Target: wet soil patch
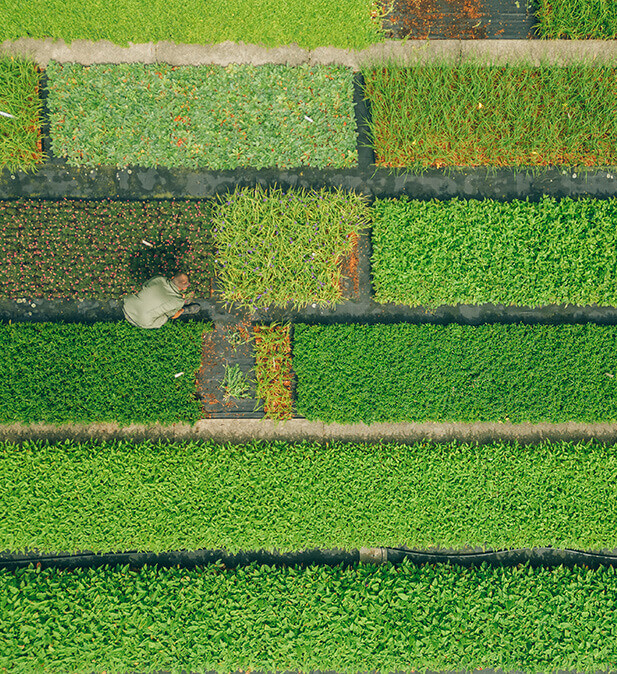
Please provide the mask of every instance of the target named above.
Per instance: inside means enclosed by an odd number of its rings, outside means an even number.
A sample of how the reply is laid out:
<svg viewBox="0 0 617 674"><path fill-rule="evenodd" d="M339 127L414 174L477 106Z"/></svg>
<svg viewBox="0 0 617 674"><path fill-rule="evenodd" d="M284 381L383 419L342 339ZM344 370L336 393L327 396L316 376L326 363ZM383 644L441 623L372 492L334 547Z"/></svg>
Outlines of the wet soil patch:
<svg viewBox="0 0 617 674"><path fill-rule="evenodd" d="M464 40L483 39L528 39L536 37L534 29L536 22L532 7L528 7L530 0L394 0L391 11L384 20L383 25L387 38L400 39L406 38L417 39L460 39ZM383 5L387 7L389 3L384 0Z"/></svg>

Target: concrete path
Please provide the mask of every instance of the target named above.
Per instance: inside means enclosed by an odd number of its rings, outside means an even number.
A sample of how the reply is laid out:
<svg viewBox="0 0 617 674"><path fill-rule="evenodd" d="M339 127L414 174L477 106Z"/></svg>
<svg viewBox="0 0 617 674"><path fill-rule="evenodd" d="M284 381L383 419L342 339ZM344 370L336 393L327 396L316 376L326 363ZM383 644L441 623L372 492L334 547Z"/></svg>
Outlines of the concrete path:
<svg viewBox="0 0 617 674"><path fill-rule="evenodd" d="M131 62L150 63L167 63L173 65L197 65L208 64L227 65L234 63L261 65L268 63L295 66L302 64L339 64L358 70L362 66L386 59L394 59L409 63L429 63L438 59L457 63L476 61L502 63L520 63L563 65L575 61L592 61L596 63L617 63L617 41L583 40L391 40L373 45L365 50L348 50L324 46L310 51L294 45L272 48L250 44L226 42L212 45L177 44L168 42L132 44L125 48L106 41L75 40L68 46L63 40L22 38L14 41L6 41L0 44L0 53L30 57L44 68L50 60L62 62L74 62L83 64Z"/></svg>
<svg viewBox="0 0 617 674"><path fill-rule="evenodd" d="M135 441L150 440L184 441L197 440L211 440L222 443L243 443L255 440L296 442L305 441L321 443L338 441L375 443L384 442L407 443L422 441L445 442L455 441L487 443L497 441L517 441L523 443L537 443L545 440L556 441L584 441L593 439L609 443L617 443L617 423L604 423L590 424L571 422L557 424L463 423L397 423L355 424L325 424L321 422L296 419L283 423L254 419L207 419L198 421L194 426L188 424L158 425L134 425L123 427L113 423L95 424L20 424L0 425L0 441L18 442L37 439L55 441L70 439L77 441L123 439Z"/></svg>

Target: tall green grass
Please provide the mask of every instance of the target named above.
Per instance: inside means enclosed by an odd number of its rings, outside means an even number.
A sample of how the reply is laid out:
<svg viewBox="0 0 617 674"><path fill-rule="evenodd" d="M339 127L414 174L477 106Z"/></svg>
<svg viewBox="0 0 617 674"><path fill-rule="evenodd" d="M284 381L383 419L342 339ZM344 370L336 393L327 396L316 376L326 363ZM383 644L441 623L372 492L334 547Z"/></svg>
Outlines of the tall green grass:
<svg viewBox="0 0 617 674"><path fill-rule="evenodd" d="M561 422L605 422L617 420L617 327L593 325L514 325L494 324L473 326L449 325L376 324L372 325L313 325L297 324L294 329L293 367L297 377L297 411L305 417L330 422L442 421Z"/></svg>
<svg viewBox="0 0 617 674"><path fill-rule="evenodd" d="M612 670L617 660L617 623L614 618L617 578L613 567L593 571L581 568L460 568L447 565L414 566L406 562L400 566L278 568L252 566L229 571L216 564L202 570L115 567L72 571L25 569L13 573L0 569L0 620L3 636L0 645L0 668L18 674L44 671L53 674L79 673L118 674L131 671L280 671L401 672L494 669L530 673L563 670L589 673Z"/></svg>
<svg viewBox="0 0 617 674"><path fill-rule="evenodd" d="M145 331L125 323L95 323L91 325L52 323L21 323L0 325L0 422L46 422L50 423L79 422L85 423L114 421L123 424L155 422L167 423L196 421L201 415L201 407L196 397L196 374L201 364L202 334L208 326L198 322L176 323L170 322L159 329Z"/></svg>
<svg viewBox="0 0 617 674"><path fill-rule="evenodd" d="M431 308L439 305L493 303L534 307L547 304L602 305L617 306L617 200L561 199L545 197L538 203L452 200L447 201L385 200L375 202L372 235L373 255L371 265L376 300Z"/></svg>
<svg viewBox="0 0 617 674"><path fill-rule="evenodd" d="M77 39L108 40L119 44L166 41L181 43L211 44L227 41L263 44L271 47L296 43L302 48L311 49L321 46L361 49L384 39L380 21L371 17L382 11L376 0L346 0L336 3L326 0L210 0L204 3L180 0L126 0L120 4L101 0L30 0L27 4L2 2L2 21L0 25L0 41L25 37L53 37L70 42Z"/></svg>
<svg viewBox="0 0 617 674"><path fill-rule="evenodd" d="M0 169L7 168L12 171L31 169L43 161L44 157L41 146L41 118L42 102L38 94L40 71L35 64L24 59L5 56L0 56L0 111L12 115L10 118L0 114Z"/></svg>
<svg viewBox="0 0 617 674"><path fill-rule="evenodd" d="M372 114L370 130L378 166L418 168L456 166L540 166L557 165L608 166L617 164L617 127L614 123L617 77L615 67L589 64L533 67L525 65L497 66L466 64L455 66L439 63L405 68L391 63L364 69L365 94L370 101Z"/></svg>
<svg viewBox="0 0 617 674"><path fill-rule="evenodd" d="M453 443L435 446L425 443L402 445L252 443L238 446L199 442L168 444L120 442L99 444L68 441L58 445L30 442L19 446L0 443L0 510L4 513L0 536L0 550L58 552L138 550L151 551L212 549L293 551L310 548L354 550L364 546L426 548L482 547L496 549L543 546L589 550L617 549L617 510L612 489L617 476L617 449L599 444L547 443L532 448L499 442L481 446Z"/></svg>
<svg viewBox="0 0 617 674"><path fill-rule="evenodd" d="M612 0L538 0L536 14L539 24L537 28L541 36L546 38L593 39L617 39L617 4Z"/></svg>

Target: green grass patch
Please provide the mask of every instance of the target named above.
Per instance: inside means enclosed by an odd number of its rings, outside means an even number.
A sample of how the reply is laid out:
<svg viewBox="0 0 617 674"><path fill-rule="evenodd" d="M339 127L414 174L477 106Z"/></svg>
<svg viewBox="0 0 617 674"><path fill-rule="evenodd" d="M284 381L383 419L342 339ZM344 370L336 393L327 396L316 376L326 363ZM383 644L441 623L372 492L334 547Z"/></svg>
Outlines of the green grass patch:
<svg viewBox="0 0 617 674"><path fill-rule="evenodd" d="M32 169L44 160L41 143L41 118L42 102L38 95L40 71L34 63L19 58L0 56L0 111L13 117L0 116L0 170L6 168L12 171Z"/></svg>
<svg viewBox="0 0 617 674"><path fill-rule="evenodd" d="M440 305L493 303L534 307L548 304L601 305L617 306L617 200L569 199L558 200L545 196L539 203L453 200L446 201L384 200L374 203L372 275L376 302L388 302L433 308Z"/></svg>
<svg viewBox="0 0 617 674"><path fill-rule="evenodd" d="M541 37L557 39L617 39L617 4L612 0L555 0L537 0L538 4L536 15L539 23L537 29Z"/></svg>
<svg viewBox="0 0 617 674"><path fill-rule="evenodd" d="M382 6L373 0L346 0L336 3L326 0L289 0L285 2L266 0L210 0L206 3L185 2L181 0L127 0L121 6L101 0L31 0L25 7L3 3L3 20L0 26L0 41L25 37L63 39L68 42L78 39L99 40L104 39L126 46L130 40L134 43L166 41L181 43L210 44L228 41L261 44L272 47L297 43L301 48L312 49L321 46L361 49L384 39L379 18Z"/></svg>
<svg viewBox="0 0 617 674"><path fill-rule="evenodd" d="M202 334L207 325L197 322L169 323L157 330L143 330L123 323L97 323L90 325L41 323L0 325L0 422L46 422L50 423L115 421L122 424L156 422L193 422L200 418L200 406L195 397L195 377L201 363Z"/></svg>
<svg viewBox="0 0 617 674"><path fill-rule="evenodd" d="M297 378L297 410L304 417L330 422L443 421L564 422L568 421L605 422L617 420L617 327L593 325L509 325L497 324L473 326L392 324L311 326L297 323L294 330L293 365Z"/></svg>
<svg viewBox="0 0 617 674"><path fill-rule="evenodd" d="M580 64L565 67L549 66L542 67L432 64L407 68L387 63L384 67L365 69L365 94L370 101L372 116L370 131L378 166L419 168L457 166L542 166L557 165L608 166L617 164L617 127L614 123L617 77L615 67Z"/></svg>
<svg viewBox="0 0 617 674"><path fill-rule="evenodd" d="M170 671L363 671L400 672L492 669L527 672L570 670L582 672L610 671L617 659L617 624L613 617L617 580L614 567L592 570L581 568L491 568L485 565L468 569L446 565L416 566L406 563L399 566L308 567L300 568L250 567L228 570L216 565L201 570L118 567L71 571L26 569L15 572L0 570L1 618L4 638L0 647L0 667L17 674L85 672Z"/></svg>
<svg viewBox="0 0 617 674"><path fill-rule="evenodd" d="M198 296L209 297L213 268L213 243L210 231L211 203L202 201L179 202L159 201L88 201L82 200L40 201L20 199L0 202L0 298L66 298L117 299L124 295L137 292L143 283L152 277L161 275L169 277L182 270L190 275L191 286Z"/></svg>
<svg viewBox="0 0 617 674"><path fill-rule="evenodd" d="M298 307L313 303L332 306L342 298L340 262L353 250L353 238L368 222L370 213L363 197L352 192L334 191L264 189L257 187L240 189L221 198L213 220L213 235L217 251L216 264L221 293L224 300L246 306L286 306L289 302Z"/></svg>
<svg viewBox="0 0 617 674"><path fill-rule="evenodd" d="M353 74L350 69L338 66L297 66L267 65L256 67L249 65L178 67L161 64L152 65L132 64L83 66L72 63L48 65L50 125L53 152L74 166L129 165L219 169L314 166L320 168L357 166L356 129L353 106Z"/></svg>
<svg viewBox="0 0 617 674"><path fill-rule="evenodd" d="M0 506L4 514L0 538L0 550L19 552L28 549L47 553L190 550L206 549L291 551L309 548L354 550L361 547L462 548L466 546L499 549L545 547L593 550L617 548L617 507L612 496L617 475L617 448L598 444L550 443L529 447L499 443L478 446L454 443L434 446L427 443L399 445L253 443L244 445L224 445L200 442L168 444L121 442L87 443L67 442L57 445L40 442L0 443Z"/></svg>

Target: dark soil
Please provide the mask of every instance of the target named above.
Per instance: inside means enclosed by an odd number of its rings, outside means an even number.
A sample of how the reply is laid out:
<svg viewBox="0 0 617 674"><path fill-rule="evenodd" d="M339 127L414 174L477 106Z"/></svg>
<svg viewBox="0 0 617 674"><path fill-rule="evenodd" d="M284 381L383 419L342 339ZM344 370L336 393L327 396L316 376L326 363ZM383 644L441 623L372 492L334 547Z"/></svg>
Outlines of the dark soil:
<svg viewBox="0 0 617 674"><path fill-rule="evenodd" d="M393 0L392 11L386 17L383 23L387 38L401 39L407 37L414 39L527 39L535 37L533 28L535 21L532 9L527 8L528 0ZM382 0L383 6L387 8L391 0Z"/></svg>

